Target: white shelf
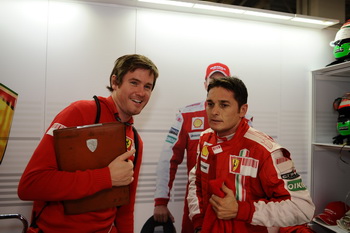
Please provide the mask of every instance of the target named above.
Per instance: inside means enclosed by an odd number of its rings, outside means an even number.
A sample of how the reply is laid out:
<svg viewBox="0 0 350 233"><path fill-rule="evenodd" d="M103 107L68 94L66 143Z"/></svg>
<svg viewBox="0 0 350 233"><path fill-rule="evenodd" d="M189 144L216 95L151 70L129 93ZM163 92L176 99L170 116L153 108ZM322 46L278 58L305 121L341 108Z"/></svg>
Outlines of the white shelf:
<svg viewBox="0 0 350 233"><path fill-rule="evenodd" d="M350 150L350 146L348 145L338 145L330 143L312 143L313 145L318 146L329 148L337 149Z"/></svg>
<svg viewBox="0 0 350 233"><path fill-rule="evenodd" d="M347 233L349 232L341 228L336 225L335 226L327 225L319 220L315 218L314 217L313 222L322 226L333 231L333 232L342 233Z"/></svg>
<svg viewBox="0 0 350 233"><path fill-rule="evenodd" d="M314 71L312 72L318 76L317 78L326 78L330 76L347 77L347 78L350 77L350 61L346 62L330 66Z"/></svg>
<svg viewBox="0 0 350 233"><path fill-rule="evenodd" d="M332 105L334 100L348 92L350 87L350 61L312 71L312 121L311 130L312 134L311 143L311 195L316 207L315 215L322 212L329 202L340 201L346 202L346 197L350 190L350 152L350 145L339 145L333 144L332 138L338 135L336 128L338 113L334 111ZM349 233L338 226L329 226L314 218L313 223L322 226L322 232L329 231L344 233Z"/></svg>

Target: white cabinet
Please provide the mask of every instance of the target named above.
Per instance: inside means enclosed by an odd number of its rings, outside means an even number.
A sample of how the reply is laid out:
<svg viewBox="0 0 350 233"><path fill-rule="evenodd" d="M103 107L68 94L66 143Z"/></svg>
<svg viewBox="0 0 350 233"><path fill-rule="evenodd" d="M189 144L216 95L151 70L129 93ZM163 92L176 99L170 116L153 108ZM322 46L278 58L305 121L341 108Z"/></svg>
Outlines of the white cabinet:
<svg viewBox="0 0 350 233"><path fill-rule="evenodd" d="M334 201L340 201L347 202L350 206L350 199L348 195L350 191L350 146L334 145L332 138L338 134L336 127L338 113L333 110L333 102L337 97L341 97L345 92L350 92L350 62L347 62L312 71L312 128L311 163L311 194L316 207L316 215L322 212L328 203ZM315 223L318 232L345 232L337 227L332 227L328 228L322 227Z"/></svg>

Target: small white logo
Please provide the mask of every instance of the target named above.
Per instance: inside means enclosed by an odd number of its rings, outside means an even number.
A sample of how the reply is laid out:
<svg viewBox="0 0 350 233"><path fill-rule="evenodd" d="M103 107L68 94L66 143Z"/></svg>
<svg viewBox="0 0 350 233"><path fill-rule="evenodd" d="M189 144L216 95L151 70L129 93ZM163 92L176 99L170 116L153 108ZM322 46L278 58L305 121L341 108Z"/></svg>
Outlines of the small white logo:
<svg viewBox="0 0 350 233"><path fill-rule="evenodd" d="M209 164L202 161L201 160L200 167L201 171L207 174L208 174L209 170L209 166L211 166Z"/></svg>
<svg viewBox="0 0 350 233"><path fill-rule="evenodd" d="M86 139L86 144L88 148L91 152L94 152L96 149L98 144L98 140L96 139L88 139L87 141Z"/></svg>
<svg viewBox="0 0 350 233"><path fill-rule="evenodd" d="M221 149L221 145L217 145L213 147L212 148L212 149L215 155L216 154L223 152L222 147Z"/></svg>

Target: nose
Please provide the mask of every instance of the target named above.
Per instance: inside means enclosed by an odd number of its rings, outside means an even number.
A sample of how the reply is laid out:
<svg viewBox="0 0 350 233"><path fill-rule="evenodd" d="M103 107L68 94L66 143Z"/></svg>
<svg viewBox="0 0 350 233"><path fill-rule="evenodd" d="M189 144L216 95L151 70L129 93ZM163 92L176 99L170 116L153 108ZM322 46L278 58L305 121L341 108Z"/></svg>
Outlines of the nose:
<svg viewBox="0 0 350 233"><path fill-rule="evenodd" d="M219 115L219 112L220 108L216 105L214 105L211 110L211 114L214 115Z"/></svg>
<svg viewBox="0 0 350 233"><path fill-rule="evenodd" d="M136 92L135 92L138 96L143 97L146 95L146 91L143 86L142 87L141 85L137 87Z"/></svg>

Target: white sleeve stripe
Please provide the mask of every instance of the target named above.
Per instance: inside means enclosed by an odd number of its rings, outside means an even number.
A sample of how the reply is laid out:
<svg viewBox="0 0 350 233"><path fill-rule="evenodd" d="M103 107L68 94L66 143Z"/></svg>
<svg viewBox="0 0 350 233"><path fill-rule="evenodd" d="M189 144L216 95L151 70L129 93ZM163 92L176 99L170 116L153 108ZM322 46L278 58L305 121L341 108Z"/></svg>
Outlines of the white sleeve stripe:
<svg viewBox="0 0 350 233"><path fill-rule="evenodd" d="M189 174L189 189L187 199L189 210L189 217L192 221L193 216L194 216L200 213L199 202L199 201L196 195L196 187L195 183L196 177L195 172L196 174L196 166L194 166L191 170Z"/></svg>
<svg viewBox="0 0 350 233"><path fill-rule="evenodd" d="M179 135L182 128L183 121L183 117L181 113L177 113L179 114L176 114L176 119L177 119L171 128L178 129L178 134L176 135L172 134L171 136L174 138L174 142L170 142L166 139L168 139L170 133L167 134L159 159L157 167L157 175L156 188L154 197L157 198L169 198L170 192L169 188L170 174L170 161L174 153L173 152L173 148L174 146L177 142L179 138L178 135ZM182 120L177 120L180 119Z"/></svg>

